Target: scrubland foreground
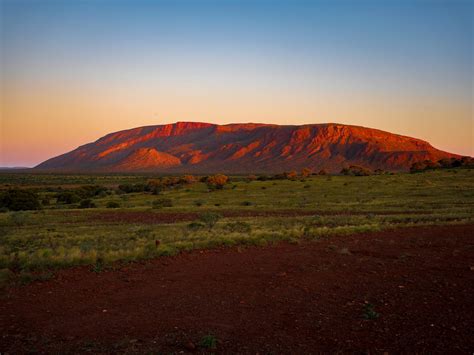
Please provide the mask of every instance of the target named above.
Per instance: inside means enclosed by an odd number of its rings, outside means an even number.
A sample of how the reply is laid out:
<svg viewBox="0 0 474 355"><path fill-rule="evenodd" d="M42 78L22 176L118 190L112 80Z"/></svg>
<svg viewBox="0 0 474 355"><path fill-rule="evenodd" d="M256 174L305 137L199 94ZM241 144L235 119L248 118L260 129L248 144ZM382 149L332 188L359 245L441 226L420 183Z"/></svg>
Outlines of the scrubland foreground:
<svg viewBox="0 0 474 355"><path fill-rule="evenodd" d="M213 189L203 181L146 192L136 187L148 184L153 177L134 175L54 175L0 174L0 182L4 190L14 187L36 193L42 204L34 211L6 211L0 214L0 258L3 287L0 309L0 352L158 352L167 353L216 351L224 353L348 351L401 351L469 353L473 352L474 286L474 181L471 169L451 169L412 174L366 176L313 176L288 180L259 181L249 177L234 177L220 189Z"/></svg>

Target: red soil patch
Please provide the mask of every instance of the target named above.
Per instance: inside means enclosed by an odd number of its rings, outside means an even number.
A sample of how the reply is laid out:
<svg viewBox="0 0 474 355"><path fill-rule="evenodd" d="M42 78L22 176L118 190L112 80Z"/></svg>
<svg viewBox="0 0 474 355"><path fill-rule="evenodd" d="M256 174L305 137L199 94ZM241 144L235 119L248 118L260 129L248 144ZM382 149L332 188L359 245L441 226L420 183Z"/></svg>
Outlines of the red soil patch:
<svg viewBox="0 0 474 355"><path fill-rule="evenodd" d="M474 349L474 237L474 225L410 228L344 237L336 237L298 245L280 244L269 247L240 249L236 248L194 252L128 265L98 274L90 272L87 267L60 271L54 280L8 289L0 304L0 352L119 352L187 352L199 343L202 336L212 332L219 341L216 351L224 353L310 353L318 351L348 351L456 353L472 353ZM377 319L367 320L362 317L365 302L370 302L380 315Z"/></svg>

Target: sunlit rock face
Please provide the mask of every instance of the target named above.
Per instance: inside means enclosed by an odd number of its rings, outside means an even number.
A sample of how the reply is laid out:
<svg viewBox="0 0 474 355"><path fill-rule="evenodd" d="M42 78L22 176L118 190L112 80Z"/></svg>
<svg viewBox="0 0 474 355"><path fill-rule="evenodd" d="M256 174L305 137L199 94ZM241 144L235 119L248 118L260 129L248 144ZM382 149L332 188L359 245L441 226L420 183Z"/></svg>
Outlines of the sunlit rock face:
<svg viewBox="0 0 474 355"><path fill-rule="evenodd" d="M227 173L277 173L290 170L300 170L305 167L315 170L324 169L330 172L338 172L346 165L360 165L368 168L395 171L407 171L414 162L425 160L436 161L443 158L457 157L457 155L437 150L426 141L369 128L336 124L320 124L296 126L287 126L267 124L239 124L219 125L195 122L179 122L172 124L142 127L109 134L92 143L84 145L70 152L48 160L38 165L35 169L63 171L134 172L145 171L179 173L183 172L202 173L220 172Z"/></svg>

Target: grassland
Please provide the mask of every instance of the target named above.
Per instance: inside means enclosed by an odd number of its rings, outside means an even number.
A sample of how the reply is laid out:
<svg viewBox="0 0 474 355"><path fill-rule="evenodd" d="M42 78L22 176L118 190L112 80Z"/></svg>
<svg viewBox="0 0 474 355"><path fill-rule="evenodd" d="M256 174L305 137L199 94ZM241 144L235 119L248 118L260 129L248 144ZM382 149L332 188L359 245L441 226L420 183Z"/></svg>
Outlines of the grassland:
<svg viewBox="0 0 474 355"><path fill-rule="evenodd" d="M199 182L178 188L168 189L157 195L145 192L122 194L116 188L121 183L144 183L152 177L148 175L68 175L0 174L1 189L16 187L36 191L42 200L49 201L39 211L0 212L0 267L2 274L35 272L61 267L88 264L96 272L116 261L130 261L174 254L184 250L237 245L262 245L284 240L295 243L333 236L415 225L438 225L472 223L474 216L474 173L470 168L432 171L416 174L403 174L356 177L350 176L313 176L305 179L289 180L245 181L244 177L235 177L221 190L210 191L204 183ZM79 209L78 203L66 205L55 200L58 188L71 189L90 184L105 186L109 189L92 200L97 208ZM153 208L160 199L171 199L171 207ZM112 209L105 206L115 201L120 207Z"/></svg>

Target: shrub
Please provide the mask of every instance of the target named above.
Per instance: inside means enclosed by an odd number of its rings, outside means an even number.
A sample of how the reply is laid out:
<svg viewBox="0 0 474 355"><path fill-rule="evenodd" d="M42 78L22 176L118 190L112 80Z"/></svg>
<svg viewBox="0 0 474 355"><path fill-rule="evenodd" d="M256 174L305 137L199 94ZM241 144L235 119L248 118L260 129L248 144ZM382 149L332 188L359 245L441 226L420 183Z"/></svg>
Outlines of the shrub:
<svg viewBox="0 0 474 355"><path fill-rule="evenodd" d="M0 208L6 208L13 211L28 210L37 210L41 208L39 200L37 194L31 191L18 189L10 189L0 194Z"/></svg>
<svg viewBox="0 0 474 355"><path fill-rule="evenodd" d="M18 227L25 225L27 221L27 217L26 213L22 212L15 212L10 215L10 221L15 225Z"/></svg>
<svg viewBox="0 0 474 355"><path fill-rule="evenodd" d="M200 340L199 345L204 348L209 349L216 349L217 345L217 340L215 336L210 334L205 336Z"/></svg>
<svg viewBox="0 0 474 355"><path fill-rule="evenodd" d="M88 208L95 208L96 206L94 202L90 199L85 199L80 201L79 208L83 209Z"/></svg>
<svg viewBox="0 0 474 355"><path fill-rule="evenodd" d="M251 226L249 223L240 221L236 221L238 222L231 222L226 224L224 228L230 232L246 233L250 233L251 231Z"/></svg>
<svg viewBox="0 0 474 355"><path fill-rule="evenodd" d="M106 194L108 190L106 187L98 185L84 185L77 189L76 193L79 197L83 199L87 199L95 197L104 197Z"/></svg>
<svg viewBox="0 0 474 355"><path fill-rule="evenodd" d="M324 175L328 175L328 174L327 170L323 169L321 169L318 174L319 175L323 176Z"/></svg>
<svg viewBox="0 0 474 355"><path fill-rule="evenodd" d="M308 177L311 175L311 169L307 168L303 168L301 172L301 175L303 178Z"/></svg>
<svg viewBox="0 0 474 355"><path fill-rule="evenodd" d="M50 204L50 200L48 198L44 198L41 200L41 204L44 206L49 206Z"/></svg>
<svg viewBox="0 0 474 355"><path fill-rule="evenodd" d="M64 191L57 194L56 193L56 198L58 203L71 204L79 202L81 198L75 193L71 191Z"/></svg>
<svg viewBox="0 0 474 355"><path fill-rule="evenodd" d="M363 310L363 317L366 319L370 320L379 318L380 314L375 311L374 306L373 304L369 303L367 304L365 304Z"/></svg>
<svg viewBox="0 0 474 355"><path fill-rule="evenodd" d="M198 207L202 206L204 203L204 201L202 200L197 200L193 202L195 203L194 204Z"/></svg>
<svg viewBox="0 0 474 355"><path fill-rule="evenodd" d="M155 195L157 195L161 193L163 189L163 184L162 186L161 180L155 179L151 180L150 179L147 183L147 189L153 193Z"/></svg>
<svg viewBox="0 0 474 355"><path fill-rule="evenodd" d="M367 168L361 166L355 165L351 165L351 166L344 168L341 170L341 174L345 175L360 176L367 176L372 174L371 170Z"/></svg>
<svg viewBox="0 0 474 355"><path fill-rule="evenodd" d="M167 198L161 198L154 201L153 200L152 207L155 209L157 209L165 207L172 207L173 205L172 200Z"/></svg>
<svg viewBox="0 0 474 355"><path fill-rule="evenodd" d="M296 180L297 176L298 176L296 171L292 171L288 172L284 172L284 174L283 174L285 179L292 180Z"/></svg>
<svg viewBox="0 0 474 355"><path fill-rule="evenodd" d="M461 167L468 168L474 168L474 158L468 157L463 157L461 158L448 158L442 159L437 162L434 162L430 160L419 161L412 164L410 171L412 173L435 169L439 169L441 168L445 169Z"/></svg>
<svg viewBox="0 0 474 355"><path fill-rule="evenodd" d="M123 184L118 186L118 189L126 193L130 193L139 192L149 191L149 189L148 185L144 184Z"/></svg>
<svg viewBox="0 0 474 355"><path fill-rule="evenodd" d="M199 221L203 223L211 230L222 216L220 214L209 212L208 212L201 214L198 219L200 220Z"/></svg>
<svg viewBox="0 0 474 355"><path fill-rule="evenodd" d="M192 184L198 181L198 180L195 176L191 175L184 175L184 176L180 178L179 182L183 184Z"/></svg>
<svg viewBox="0 0 474 355"><path fill-rule="evenodd" d="M206 227L206 225L200 222L192 222L187 225L188 229L193 230L197 230L202 229Z"/></svg>
<svg viewBox="0 0 474 355"><path fill-rule="evenodd" d="M220 174L216 174L218 175L208 176L206 182L209 188L214 189L223 189L224 185L228 182L229 179L228 176Z"/></svg>
<svg viewBox="0 0 474 355"><path fill-rule="evenodd" d="M117 202L113 201L109 201L108 203L107 201L106 207L109 208L120 208L120 204Z"/></svg>

